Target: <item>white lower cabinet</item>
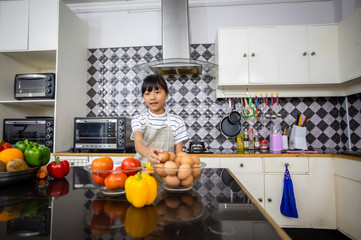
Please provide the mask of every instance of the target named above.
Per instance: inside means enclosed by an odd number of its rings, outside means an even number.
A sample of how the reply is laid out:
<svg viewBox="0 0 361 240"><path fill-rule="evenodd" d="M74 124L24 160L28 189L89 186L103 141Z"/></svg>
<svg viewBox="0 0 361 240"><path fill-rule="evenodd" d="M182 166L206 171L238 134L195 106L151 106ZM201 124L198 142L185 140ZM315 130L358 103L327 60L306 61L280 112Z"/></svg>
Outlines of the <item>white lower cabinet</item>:
<svg viewBox="0 0 361 240"><path fill-rule="evenodd" d="M280 209L283 193L283 188L284 174L265 174L265 209L270 216L277 222L277 224L283 227L302 227L307 228L311 227L311 218L310 218L312 210L310 207L310 202L313 198L310 198L309 190L310 182L309 175L296 175L291 173L291 177L293 185L294 192L298 214L298 218L287 217L281 214Z"/></svg>
<svg viewBox="0 0 361 240"><path fill-rule="evenodd" d="M361 168L361 163L360 161L337 158L335 161L335 171L336 199L337 228L348 235L353 239L361 239L361 231L360 227L361 219L361 174L360 176Z"/></svg>

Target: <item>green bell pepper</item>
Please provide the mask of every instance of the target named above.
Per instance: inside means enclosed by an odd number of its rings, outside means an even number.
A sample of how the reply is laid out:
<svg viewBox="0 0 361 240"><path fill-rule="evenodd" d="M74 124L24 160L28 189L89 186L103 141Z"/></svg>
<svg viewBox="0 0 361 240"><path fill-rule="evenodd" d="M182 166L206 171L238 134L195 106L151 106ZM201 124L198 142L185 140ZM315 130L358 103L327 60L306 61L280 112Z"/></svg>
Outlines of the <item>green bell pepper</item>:
<svg viewBox="0 0 361 240"><path fill-rule="evenodd" d="M24 153L25 159L25 160L29 165L34 166L40 166L45 165L49 162L50 158L50 151L48 147L44 146L38 146L37 144L33 144L33 145L26 148Z"/></svg>
<svg viewBox="0 0 361 240"><path fill-rule="evenodd" d="M38 148L41 152L42 153L41 160L42 165L46 165L49 162L51 154L50 149L46 146L39 146Z"/></svg>
<svg viewBox="0 0 361 240"><path fill-rule="evenodd" d="M30 141L27 139L23 140L25 141L18 141L15 145L14 147L20 150L24 153L27 148L30 148L35 145L38 146L38 144L34 142Z"/></svg>

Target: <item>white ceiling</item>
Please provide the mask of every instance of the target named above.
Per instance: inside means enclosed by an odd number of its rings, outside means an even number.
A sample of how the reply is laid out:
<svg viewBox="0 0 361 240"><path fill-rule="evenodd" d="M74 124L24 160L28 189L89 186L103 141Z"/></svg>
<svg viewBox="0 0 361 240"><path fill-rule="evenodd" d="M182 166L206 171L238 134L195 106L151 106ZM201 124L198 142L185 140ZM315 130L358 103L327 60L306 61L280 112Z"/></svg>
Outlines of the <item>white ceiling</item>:
<svg viewBox="0 0 361 240"><path fill-rule="evenodd" d="M306 2L312 2L327 1L331 1L329 0L228 0L224 2L226 2L233 5L240 4L259 4L280 3L287 3ZM128 3L132 2L137 3L160 2L162 0L63 0L66 4L70 4L93 3L115 2L121 2ZM200 3L211 4L215 2L220 2L222 1L212 0L189 0L189 3Z"/></svg>

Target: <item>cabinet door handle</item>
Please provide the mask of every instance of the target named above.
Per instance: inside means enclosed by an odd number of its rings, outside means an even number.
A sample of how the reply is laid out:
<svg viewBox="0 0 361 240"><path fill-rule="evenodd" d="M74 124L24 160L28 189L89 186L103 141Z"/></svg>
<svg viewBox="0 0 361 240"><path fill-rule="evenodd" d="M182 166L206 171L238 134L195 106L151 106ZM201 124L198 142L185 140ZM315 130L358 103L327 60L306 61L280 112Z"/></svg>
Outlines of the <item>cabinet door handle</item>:
<svg viewBox="0 0 361 240"><path fill-rule="evenodd" d="M303 56L306 56L307 54L307 52L305 52L304 51Z"/></svg>
<svg viewBox="0 0 361 240"><path fill-rule="evenodd" d="M251 56L254 57L255 55L255 53L252 53Z"/></svg>
<svg viewBox="0 0 361 240"><path fill-rule="evenodd" d="M242 163L240 163L240 167L244 167L244 164Z"/></svg>
<svg viewBox="0 0 361 240"><path fill-rule="evenodd" d="M243 55L244 58L248 56L247 55L245 52Z"/></svg>
<svg viewBox="0 0 361 240"><path fill-rule="evenodd" d="M269 201L267 202L272 202L272 199L270 198L266 199Z"/></svg>
<svg viewBox="0 0 361 240"><path fill-rule="evenodd" d="M314 50L311 54L313 57L315 54Z"/></svg>
<svg viewBox="0 0 361 240"><path fill-rule="evenodd" d="M261 198L259 198L258 201L261 202L264 200Z"/></svg>

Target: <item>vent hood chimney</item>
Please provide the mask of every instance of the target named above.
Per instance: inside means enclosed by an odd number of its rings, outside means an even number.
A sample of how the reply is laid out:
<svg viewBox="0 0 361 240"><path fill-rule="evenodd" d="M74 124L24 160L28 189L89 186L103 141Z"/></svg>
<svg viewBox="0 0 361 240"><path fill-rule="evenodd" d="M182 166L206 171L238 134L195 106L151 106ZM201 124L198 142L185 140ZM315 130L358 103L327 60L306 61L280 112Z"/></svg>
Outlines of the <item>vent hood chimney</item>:
<svg viewBox="0 0 361 240"><path fill-rule="evenodd" d="M208 75L214 77L218 66L209 62L190 59L189 20L189 11L188 0L162 0L162 24L163 60L157 60L142 64L137 65L132 69L143 78L151 74L169 75L188 74Z"/></svg>

